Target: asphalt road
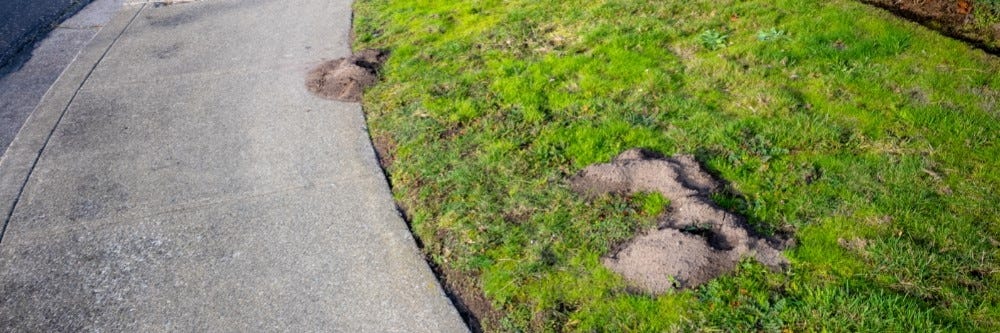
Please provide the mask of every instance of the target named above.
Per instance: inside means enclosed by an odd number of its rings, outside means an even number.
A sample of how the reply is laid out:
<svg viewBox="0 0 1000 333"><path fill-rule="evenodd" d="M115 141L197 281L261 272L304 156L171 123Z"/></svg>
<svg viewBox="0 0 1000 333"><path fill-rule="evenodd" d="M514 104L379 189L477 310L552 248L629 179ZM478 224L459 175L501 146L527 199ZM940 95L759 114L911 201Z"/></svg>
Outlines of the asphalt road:
<svg viewBox="0 0 1000 333"><path fill-rule="evenodd" d="M8 63L18 51L42 37L63 19L71 15L92 0L2 0L0 4L0 67Z"/></svg>
<svg viewBox="0 0 1000 333"><path fill-rule="evenodd" d="M7 66L0 67L0 156L3 155L11 141L49 88L83 48L111 18L119 9L123 0L80 0L76 2L68 0L33 0L37 3L63 3L62 9L72 8L74 3L91 3L74 15L60 22L54 29L45 33L37 31L36 41L23 47L12 59ZM32 0L0 0L0 17L5 17L1 23L6 27L29 21L27 17L44 7L53 12L57 11L58 6L15 6ZM14 31L19 29L4 28L4 42L11 40ZM33 16L38 21L43 21L50 16L40 15ZM52 22L46 25L51 26L58 23Z"/></svg>

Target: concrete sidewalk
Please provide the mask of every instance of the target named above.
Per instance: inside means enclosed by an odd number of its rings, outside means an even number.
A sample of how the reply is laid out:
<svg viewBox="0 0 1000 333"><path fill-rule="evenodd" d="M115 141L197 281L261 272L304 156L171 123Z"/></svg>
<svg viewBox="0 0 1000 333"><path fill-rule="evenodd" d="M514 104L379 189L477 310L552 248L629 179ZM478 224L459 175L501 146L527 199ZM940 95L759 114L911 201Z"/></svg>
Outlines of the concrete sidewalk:
<svg viewBox="0 0 1000 333"><path fill-rule="evenodd" d="M26 119L36 107L44 95L67 67L101 29L120 10L123 0L94 0L80 11L59 24L41 40L37 41L31 50L24 50L14 56L15 61L0 69L0 157L4 153ZM17 0L23 6L31 0Z"/></svg>
<svg viewBox="0 0 1000 333"><path fill-rule="evenodd" d="M0 331L273 331L458 332L467 330L422 258L396 209L369 142L360 104L325 101L309 94L303 84L306 71L323 59L349 54L350 0L209 0L164 6L150 4L127 6L101 31L49 91L19 133L0 162L0 214L7 224L0 245Z"/></svg>

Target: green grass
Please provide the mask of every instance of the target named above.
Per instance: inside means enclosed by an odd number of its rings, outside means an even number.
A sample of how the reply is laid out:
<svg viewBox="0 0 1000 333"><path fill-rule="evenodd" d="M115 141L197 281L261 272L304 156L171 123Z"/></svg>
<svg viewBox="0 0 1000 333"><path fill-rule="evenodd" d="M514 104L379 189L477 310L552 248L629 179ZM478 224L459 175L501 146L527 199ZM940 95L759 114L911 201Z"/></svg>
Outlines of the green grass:
<svg viewBox="0 0 1000 333"><path fill-rule="evenodd" d="M471 277L503 318L483 324L491 331L662 331L666 330L779 331L1000 331L1000 60L913 24L851 1L776 0L653 1L629 0L549 1L359 0L356 5L356 48L388 48L393 54L383 70L383 82L365 94L365 106L373 136L395 143L395 162L388 168L398 202L410 212L412 226L433 261ZM571 192L566 179L587 165L604 161L633 146L668 154L689 153L731 185L714 200L744 215L762 232L794 231L798 245L785 252L793 264L788 272L772 272L748 260L735 272L696 289L653 297L631 292L622 279L600 265L600 256L644 228L651 228L667 201L658 195L606 196L589 201Z"/></svg>

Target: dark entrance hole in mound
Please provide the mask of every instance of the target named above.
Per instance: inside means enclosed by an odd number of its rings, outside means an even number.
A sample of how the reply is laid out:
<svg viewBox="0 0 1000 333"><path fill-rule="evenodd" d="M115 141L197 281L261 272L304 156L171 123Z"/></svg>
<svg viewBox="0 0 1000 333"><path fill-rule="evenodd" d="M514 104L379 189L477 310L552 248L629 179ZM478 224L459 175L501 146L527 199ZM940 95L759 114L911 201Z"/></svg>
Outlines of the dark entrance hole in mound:
<svg viewBox="0 0 1000 333"><path fill-rule="evenodd" d="M702 169L692 156L682 155L668 158L640 149L631 149L620 154L609 163L588 166L570 180L575 192L590 196L606 194L626 194L642 192L659 192L670 200L670 210L662 216L661 228L637 236L601 260L605 266L621 275L634 287L653 294L659 294L675 288L693 288L733 270L742 258L751 257L772 269L780 270L789 264L776 245L780 243L751 231L743 217L718 207L709 197L721 185Z"/></svg>
<svg viewBox="0 0 1000 333"><path fill-rule="evenodd" d="M308 73L306 82L306 86L309 91L321 97L328 99L347 102L360 102L364 90L377 82L378 71L388 56L387 51L367 49L356 53L348 57L326 61Z"/></svg>

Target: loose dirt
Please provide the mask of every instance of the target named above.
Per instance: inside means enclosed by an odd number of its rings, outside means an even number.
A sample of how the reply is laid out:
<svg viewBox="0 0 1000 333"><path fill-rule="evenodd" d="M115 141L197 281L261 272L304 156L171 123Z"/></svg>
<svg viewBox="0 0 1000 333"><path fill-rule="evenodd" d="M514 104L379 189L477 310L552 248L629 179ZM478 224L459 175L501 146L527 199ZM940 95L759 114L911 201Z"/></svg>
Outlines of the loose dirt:
<svg viewBox="0 0 1000 333"><path fill-rule="evenodd" d="M384 134L379 135L373 135L372 142L380 165L386 174L386 178L389 178L388 173L394 161L394 153L396 149L396 143L391 136Z"/></svg>
<svg viewBox="0 0 1000 333"><path fill-rule="evenodd" d="M432 264L432 268L455 307L472 333L484 332L488 328L501 327L500 322L503 316L487 299L479 287L475 285L473 277L459 271L441 267ZM429 263L433 262L428 258Z"/></svg>
<svg viewBox="0 0 1000 333"><path fill-rule="evenodd" d="M659 192L670 200L670 209L663 215L658 229L637 236L601 260L605 266L621 275L635 287L652 294L658 294L674 289L693 288L734 269L742 258L750 257L775 270L783 269L789 263L780 251L780 242L756 234L749 229L743 217L726 211L714 204L709 195L720 188L720 184L701 168L692 156L686 155L664 158L654 153L639 149L632 149L619 154L611 163L590 165L571 179L571 185L578 193L593 196L609 193L624 194L643 192Z"/></svg>
<svg viewBox="0 0 1000 333"><path fill-rule="evenodd" d="M388 55L385 51L368 49L354 54L349 57L326 61L308 73L306 84L309 91L321 97L328 99L347 102L361 102L363 90L377 83L377 72L386 59Z"/></svg>
<svg viewBox="0 0 1000 333"><path fill-rule="evenodd" d="M953 0L949 1L941 0L862 0L865 2L901 11L912 15L916 15L922 18L929 18L953 25L957 25L964 24L972 12L973 1L963 0Z"/></svg>
<svg viewBox="0 0 1000 333"><path fill-rule="evenodd" d="M990 3L996 0L861 0L862 2L885 9L899 16L919 23L953 38L961 40L995 55L1000 55L1000 23L997 19L1000 14L1000 3ZM980 20L976 17L987 18L986 20Z"/></svg>

